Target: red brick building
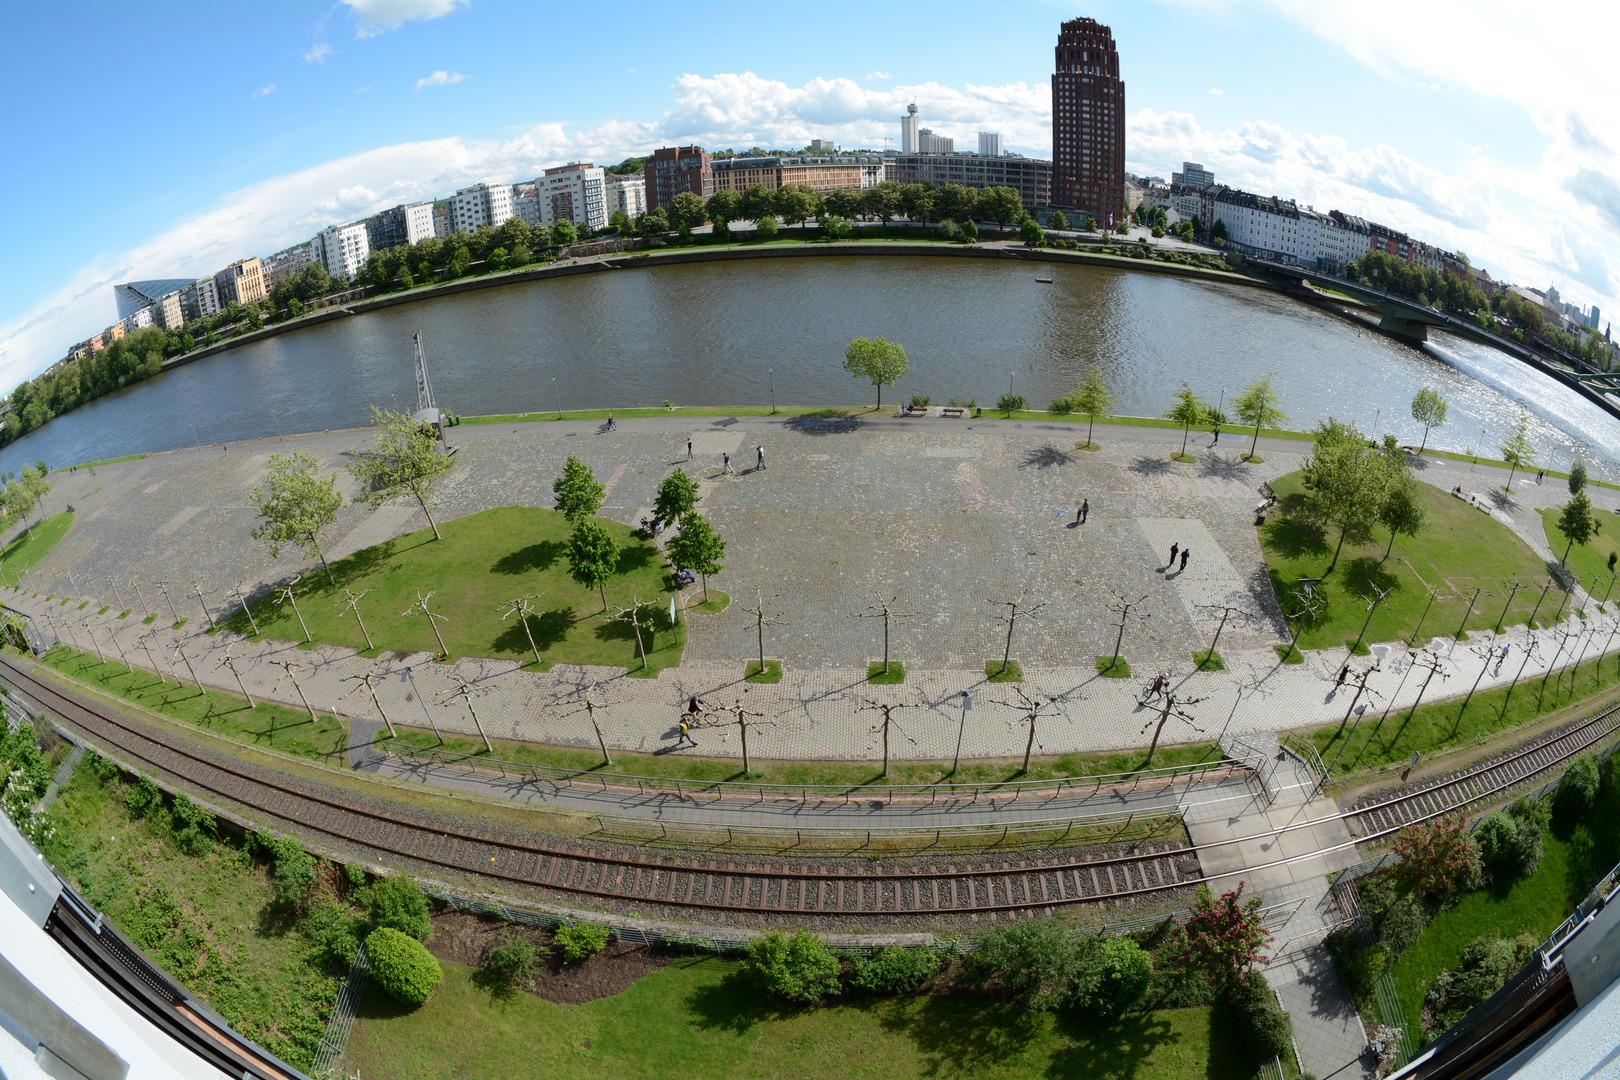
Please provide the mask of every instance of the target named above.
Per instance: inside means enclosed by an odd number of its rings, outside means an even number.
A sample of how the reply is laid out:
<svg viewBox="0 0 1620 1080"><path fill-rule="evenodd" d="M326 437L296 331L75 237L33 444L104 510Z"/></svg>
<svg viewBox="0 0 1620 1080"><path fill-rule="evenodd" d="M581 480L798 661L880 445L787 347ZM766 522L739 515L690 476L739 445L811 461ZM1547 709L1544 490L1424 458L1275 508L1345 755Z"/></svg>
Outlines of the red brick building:
<svg viewBox="0 0 1620 1080"><path fill-rule="evenodd" d="M1103 224L1125 213L1125 86L1120 76L1119 59L1110 28L1087 17L1063 22L1055 52L1055 71L1052 84L1053 101L1052 206L1090 214Z"/></svg>
<svg viewBox="0 0 1620 1080"><path fill-rule="evenodd" d="M668 208L675 194L685 191L691 192L706 200L715 190L710 155L698 146L657 148L645 164L646 202L649 211L654 208Z"/></svg>

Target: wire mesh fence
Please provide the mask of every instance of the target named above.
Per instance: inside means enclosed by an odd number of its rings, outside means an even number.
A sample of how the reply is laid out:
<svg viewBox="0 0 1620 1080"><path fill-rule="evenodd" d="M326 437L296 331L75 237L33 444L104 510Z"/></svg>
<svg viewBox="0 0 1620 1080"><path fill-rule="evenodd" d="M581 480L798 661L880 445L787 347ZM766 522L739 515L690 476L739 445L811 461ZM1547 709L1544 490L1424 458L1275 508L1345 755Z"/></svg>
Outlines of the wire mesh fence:
<svg viewBox="0 0 1620 1080"><path fill-rule="evenodd" d="M350 971L340 989L326 1028L316 1050L312 1070L316 1076L335 1075L338 1062L345 1050L357 1016L357 1011L363 1000L369 984L370 970L364 942L362 942Z"/></svg>

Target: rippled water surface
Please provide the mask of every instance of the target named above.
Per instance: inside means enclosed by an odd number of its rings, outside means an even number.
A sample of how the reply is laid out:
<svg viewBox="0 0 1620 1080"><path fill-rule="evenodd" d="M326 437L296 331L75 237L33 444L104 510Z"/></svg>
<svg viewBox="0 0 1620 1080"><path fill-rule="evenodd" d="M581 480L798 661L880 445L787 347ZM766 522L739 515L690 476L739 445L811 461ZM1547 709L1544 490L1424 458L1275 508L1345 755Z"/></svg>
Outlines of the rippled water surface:
<svg viewBox="0 0 1620 1080"><path fill-rule="evenodd" d="M1308 428L1329 414L1414 442L1422 435L1408 414L1411 397L1423 384L1437 387L1450 403L1448 423L1430 436L1430 445L1459 451L1494 447L1524 410L1543 464L1562 468L1577 452L1590 458L1597 475L1620 476L1620 420L1505 354L1442 334L1418 348L1379 335L1362 325L1263 290L1112 269L901 257L822 257L614 271L494 289L404 305L277 337L199 361L58 418L0 454L0 470L41 458L55 464L367 422L367 404L414 406L411 333L421 330L439 405L463 415L662 404L756 404L858 404L872 401L873 389L841 371L842 352L852 336L882 336L905 344L911 372L885 399L918 393L991 402L1010 385L1037 407L1072 389L1089 365L1100 365L1123 415L1160 415L1183 378L1213 404L1273 371L1291 427Z"/></svg>

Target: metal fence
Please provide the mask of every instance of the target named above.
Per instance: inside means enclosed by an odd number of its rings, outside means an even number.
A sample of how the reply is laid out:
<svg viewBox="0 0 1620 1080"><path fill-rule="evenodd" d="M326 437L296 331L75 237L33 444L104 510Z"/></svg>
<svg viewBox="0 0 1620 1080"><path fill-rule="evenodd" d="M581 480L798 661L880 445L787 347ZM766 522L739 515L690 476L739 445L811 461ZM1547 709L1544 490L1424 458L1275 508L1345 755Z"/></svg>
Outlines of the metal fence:
<svg viewBox="0 0 1620 1080"><path fill-rule="evenodd" d="M330 1075L335 1072L336 1064L345 1050L355 1021L358 1008L363 1001L369 982L370 970L364 942L362 942L350 971L340 990L328 1023L316 1051L311 1072Z"/></svg>

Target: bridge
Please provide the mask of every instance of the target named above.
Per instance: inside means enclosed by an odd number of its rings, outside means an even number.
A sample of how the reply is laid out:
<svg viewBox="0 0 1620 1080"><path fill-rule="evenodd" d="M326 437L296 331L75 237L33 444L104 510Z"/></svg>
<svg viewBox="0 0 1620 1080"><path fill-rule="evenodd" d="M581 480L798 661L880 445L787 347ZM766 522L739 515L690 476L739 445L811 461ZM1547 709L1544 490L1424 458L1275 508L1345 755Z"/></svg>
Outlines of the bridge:
<svg viewBox="0 0 1620 1080"><path fill-rule="evenodd" d="M1244 269L1279 286L1287 294L1316 302L1344 299L1380 315L1378 330L1413 343L1425 343L1431 326L1509 354L1591 401L1615 417L1620 419L1620 372L1607 372L1584 360L1570 356L1569 367L1542 356L1507 337L1483 328L1471 320L1419 304L1414 300L1361 283L1316 273L1299 267L1250 258L1245 260Z"/></svg>

